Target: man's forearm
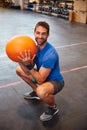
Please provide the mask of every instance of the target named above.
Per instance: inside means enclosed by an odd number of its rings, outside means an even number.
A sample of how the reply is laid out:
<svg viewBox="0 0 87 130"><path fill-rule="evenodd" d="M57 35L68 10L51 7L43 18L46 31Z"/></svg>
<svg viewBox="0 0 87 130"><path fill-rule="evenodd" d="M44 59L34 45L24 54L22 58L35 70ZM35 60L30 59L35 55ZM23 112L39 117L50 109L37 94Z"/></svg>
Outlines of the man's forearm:
<svg viewBox="0 0 87 130"><path fill-rule="evenodd" d="M28 73L29 75L30 72L27 68L23 63L19 63L19 64L23 71L27 74Z"/></svg>
<svg viewBox="0 0 87 130"><path fill-rule="evenodd" d="M33 70L29 70L30 74L34 77L38 84L41 84L42 83L42 79L40 73L35 69L31 69Z"/></svg>

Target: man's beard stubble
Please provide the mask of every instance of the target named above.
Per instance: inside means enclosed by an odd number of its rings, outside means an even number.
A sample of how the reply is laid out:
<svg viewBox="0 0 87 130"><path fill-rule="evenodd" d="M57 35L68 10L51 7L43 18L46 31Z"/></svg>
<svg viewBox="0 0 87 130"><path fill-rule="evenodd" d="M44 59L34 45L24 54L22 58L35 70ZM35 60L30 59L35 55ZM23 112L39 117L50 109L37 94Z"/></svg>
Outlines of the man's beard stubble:
<svg viewBox="0 0 87 130"><path fill-rule="evenodd" d="M35 39L37 43L37 45L42 46L47 42L47 40L46 38L43 42L39 44L37 39Z"/></svg>

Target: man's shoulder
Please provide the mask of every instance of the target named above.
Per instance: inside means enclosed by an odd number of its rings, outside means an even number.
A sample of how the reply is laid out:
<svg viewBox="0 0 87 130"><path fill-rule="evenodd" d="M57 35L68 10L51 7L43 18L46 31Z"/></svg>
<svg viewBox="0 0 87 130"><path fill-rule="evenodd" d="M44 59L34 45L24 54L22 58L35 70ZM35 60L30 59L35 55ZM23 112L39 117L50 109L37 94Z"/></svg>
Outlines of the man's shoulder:
<svg viewBox="0 0 87 130"><path fill-rule="evenodd" d="M57 52L54 46L49 43L48 44L48 48L46 52L48 55L50 52L50 56L52 54L57 54Z"/></svg>

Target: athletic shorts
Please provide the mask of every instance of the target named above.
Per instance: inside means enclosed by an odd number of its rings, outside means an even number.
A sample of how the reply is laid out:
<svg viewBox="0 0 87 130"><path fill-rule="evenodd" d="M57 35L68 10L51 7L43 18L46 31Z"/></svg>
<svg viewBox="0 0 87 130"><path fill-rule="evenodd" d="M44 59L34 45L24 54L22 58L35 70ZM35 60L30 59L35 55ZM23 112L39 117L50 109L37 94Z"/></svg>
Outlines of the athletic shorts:
<svg viewBox="0 0 87 130"><path fill-rule="evenodd" d="M54 94L53 92L54 95L58 93L60 91L61 91L64 86L64 80L63 82L59 82L56 80L50 80L52 81L47 81L53 84L54 88ZM35 79L33 78L32 77L32 82L36 84L37 84L37 87L38 85Z"/></svg>
<svg viewBox="0 0 87 130"><path fill-rule="evenodd" d="M56 80L50 80L52 81L48 81L53 84L54 88L54 94L53 92L54 95L58 93L60 91L61 91L64 86L64 80L63 82L59 82Z"/></svg>

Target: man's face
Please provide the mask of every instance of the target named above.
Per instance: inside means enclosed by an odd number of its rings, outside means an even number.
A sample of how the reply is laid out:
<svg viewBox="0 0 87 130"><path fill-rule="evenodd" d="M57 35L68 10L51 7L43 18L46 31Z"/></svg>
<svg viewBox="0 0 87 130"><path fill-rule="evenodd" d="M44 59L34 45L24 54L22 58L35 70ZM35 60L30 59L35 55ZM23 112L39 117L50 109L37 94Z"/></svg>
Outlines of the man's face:
<svg viewBox="0 0 87 130"><path fill-rule="evenodd" d="M35 31L34 33L35 39L37 43L39 46L43 46L47 41L47 39L49 35L47 32L47 29L41 26L38 26Z"/></svg>

